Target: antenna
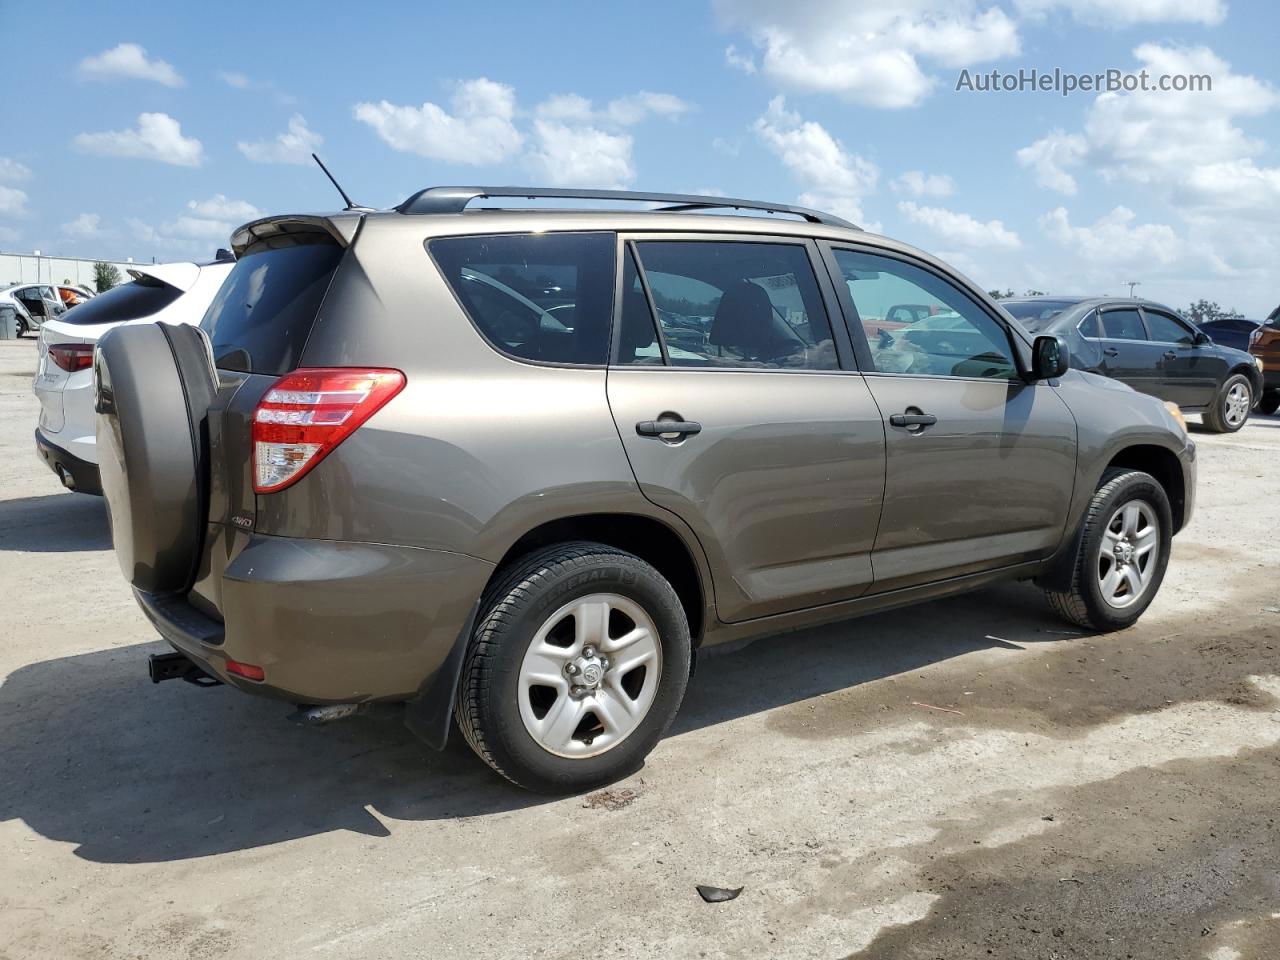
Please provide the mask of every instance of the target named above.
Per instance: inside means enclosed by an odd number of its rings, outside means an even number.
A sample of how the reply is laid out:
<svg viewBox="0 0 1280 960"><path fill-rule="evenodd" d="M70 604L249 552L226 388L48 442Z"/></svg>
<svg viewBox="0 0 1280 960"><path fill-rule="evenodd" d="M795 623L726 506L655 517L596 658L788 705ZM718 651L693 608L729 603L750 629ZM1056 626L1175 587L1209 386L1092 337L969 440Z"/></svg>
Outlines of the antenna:
<svg viewBox="0 0 1280 960"><path fill-rule="evenodd" d="M346 203L345 210L368 209L360 207L354 203L319 157L313 152L311 155L315 161L334 186Z"/></svg>

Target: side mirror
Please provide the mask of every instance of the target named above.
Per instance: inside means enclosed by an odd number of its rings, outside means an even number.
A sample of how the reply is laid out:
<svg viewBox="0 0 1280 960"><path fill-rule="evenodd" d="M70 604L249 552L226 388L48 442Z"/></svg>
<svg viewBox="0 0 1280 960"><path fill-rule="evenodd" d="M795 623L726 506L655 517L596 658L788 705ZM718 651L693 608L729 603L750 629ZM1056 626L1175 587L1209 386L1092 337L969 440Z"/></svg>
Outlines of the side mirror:
<svg viewBox="0 0 1280 960"><path fill-rule="evenodd" d="M1194 340L1194 344L1198 346L1201 345L1205 345L1213 343L1212 337L1202 331L1197 331Z"/></svg>
<svg viewBox="0 0 1280 960"><path fill-rule="evenodd" d="M1063 375L1069 368L1069 349L1065 340L1060 336L1044 335L1035 338L1033 349L1033 377L1038 380L1054 379Z"/></svg>

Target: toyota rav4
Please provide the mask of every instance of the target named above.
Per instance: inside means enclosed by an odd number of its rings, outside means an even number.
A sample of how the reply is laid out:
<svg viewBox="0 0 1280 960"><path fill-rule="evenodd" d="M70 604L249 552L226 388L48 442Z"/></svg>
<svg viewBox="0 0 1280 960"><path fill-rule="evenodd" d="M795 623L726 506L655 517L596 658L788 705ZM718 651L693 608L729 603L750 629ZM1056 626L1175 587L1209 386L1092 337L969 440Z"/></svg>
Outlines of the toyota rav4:
<svg viewBox="0 0 1280 960"><path fill-rule="evenodd" d="M95 353L98 448L118 560L144 611L175 652L153 659L153 677L214 680L333 716L373 702L403 702L409 728L439 748L455 722L477 754L514 783L543 792L583 790L636 769L677 715L697 652L718 644L914 603L1008 579L1034 580L1063 617L1103 631L1131 625L1153 600L1195 496L1195 452L1175 407L1100 376L1071 369L1063 339L1030 336L974 284L928 254L816 211L721 197L455 186L422 190L393 210L265 217L234 233L236 264L199 326L127 325L107 333ZM615 209L484 209L472 202L534 197L614 202ZM622 213L619 202L639 200L662 207Z"/></svg>

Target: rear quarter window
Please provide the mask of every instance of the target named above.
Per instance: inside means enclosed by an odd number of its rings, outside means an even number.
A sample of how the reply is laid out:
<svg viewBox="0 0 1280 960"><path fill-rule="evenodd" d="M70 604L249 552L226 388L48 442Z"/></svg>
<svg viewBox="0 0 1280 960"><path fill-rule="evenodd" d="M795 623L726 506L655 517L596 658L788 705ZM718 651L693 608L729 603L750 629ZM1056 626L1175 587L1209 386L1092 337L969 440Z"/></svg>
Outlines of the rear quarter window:
<svg viewBox="0 0 1280 960"><path fill-rule="evenodd" d="M174 303L183 293L179 289L154 278L144 276L131 282L119 285L83 302L68 310L57 318L60 322L72 325L93 325L142 319L154 315Z"/></svg>
<svg viewBox="0 0 1280 960"><path fill-rule="evenodd" d="M252 373L279 375L295 370L344 249L325 234L292 234L287 245L250 247L231 270L200 324L211 340L217 367ZM281 237L271 243L283 243Z"/></svg>
<svg viewBox="0 0 1280 960"><path fill-rule="evenodd" d="M612 233L552 233L438 238L429 242L428 250L468 317L487 341L499 351L522 360L559 364L604 365L608 357L610 322L612 317L615 238Z"/></svg>

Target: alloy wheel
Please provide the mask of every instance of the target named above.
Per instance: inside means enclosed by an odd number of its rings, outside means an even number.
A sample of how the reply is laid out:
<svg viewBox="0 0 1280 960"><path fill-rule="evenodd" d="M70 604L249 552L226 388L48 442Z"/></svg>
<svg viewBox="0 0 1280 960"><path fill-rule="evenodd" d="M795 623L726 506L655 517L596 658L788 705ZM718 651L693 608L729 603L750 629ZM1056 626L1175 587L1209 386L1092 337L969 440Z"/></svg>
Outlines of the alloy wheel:
<svg viewBox="0 0 1280 960"><path fill-rule="evenodd" d="M639 604L616 593L601 593L574 600L552 613L536 632L524 656L518 678L519 710L527 732L545 750L560 757L581 758L596 756L617 746L639 727L654 702L662 671L662 646L655 623Z"/></svg>
<svg viewBox="0 0 1280 960"><path fill-rule="evenodd" d="M1126 608L1144 596L1154 577L1159 556L1160 530L1155 509L1144 500L1129 500L1118 507L1106 524L1101 543L1097 567L1098 583L1103 601L1115 608Z"/></svg>

